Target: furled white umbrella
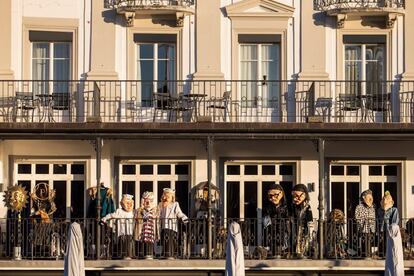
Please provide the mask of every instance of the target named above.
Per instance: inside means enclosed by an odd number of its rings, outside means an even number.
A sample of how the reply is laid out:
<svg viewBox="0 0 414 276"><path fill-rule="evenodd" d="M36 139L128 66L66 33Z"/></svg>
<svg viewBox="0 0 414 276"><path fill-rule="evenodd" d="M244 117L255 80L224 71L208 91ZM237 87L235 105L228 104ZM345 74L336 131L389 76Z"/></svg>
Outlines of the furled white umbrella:
<svg viewBox="0 0 414 276"><path fill-rule="evenodd" d="M68 236L68 240L64 264L64 276L85 276L84 261L84 256L83 241L82 232L79 224L75 222L70 225L70 227Z"/></svg>
<svg viewBox="0 0 414 276"><path fill-rule="evenodd" d="M403 252L401 235L399 226L397 224L393 224L387 228L387 247L386 254L385 271L384 276L404 276Z"/></svg>
<svg viewBox="0 0 414 276"><path fill-rule="evenodd" d="M232 222L229 227L228 231L226 251L226 269L225 276L244 276L245 274L244 255L242 239L241 231L240 226L237 222Z"/></svg>

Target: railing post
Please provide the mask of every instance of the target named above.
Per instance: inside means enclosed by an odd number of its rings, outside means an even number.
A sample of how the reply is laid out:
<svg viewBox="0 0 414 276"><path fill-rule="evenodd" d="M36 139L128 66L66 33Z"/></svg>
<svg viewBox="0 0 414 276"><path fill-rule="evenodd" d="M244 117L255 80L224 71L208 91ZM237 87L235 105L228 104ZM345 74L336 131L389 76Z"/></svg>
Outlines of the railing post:
<svg viewBox="0 0 414 276"><path fill-rule="evenodd" d="M96 137L95 143L96 159L96 171L97 191L97 195L96 201L97 199L96 210L96 238L97 242L96 247L96 258L100 260L101 244L101 226L100 228L101 212L102 207L101 204L101 192L100 194L101 186L101 156L102 142L102 138L100 137Z"/></svg>
<svg viewBox="0 0 414 276"><path fill-rule="evenodd" d="M101 115L100 108L100 90L99 86L98 86L96 81L94 81L93 97L94 99L94 110L93 108L94 116L94 120L95 120L99 122L101 121L100 113Z"/></svg>
<svg viewBox="0 0 414 276"><path fill-rule="evenodd" d="M325 188L325 140L319 137L318 142L319 164L319 192L318 199L319 205L318 204L319 217L318 222L319 244L319 259L323 259L324 245L324 200L325 196L324 195L325 191L324 186Z"/></svg>
<svg viewBox="0 0 414 276"><path fill-rule="evenodd" d="M208 188L208 258L212 260L212 207L212 202L211 197L212 193L211 189L212 169L212 137L208 135L207 140L207 166Z"/></svg>

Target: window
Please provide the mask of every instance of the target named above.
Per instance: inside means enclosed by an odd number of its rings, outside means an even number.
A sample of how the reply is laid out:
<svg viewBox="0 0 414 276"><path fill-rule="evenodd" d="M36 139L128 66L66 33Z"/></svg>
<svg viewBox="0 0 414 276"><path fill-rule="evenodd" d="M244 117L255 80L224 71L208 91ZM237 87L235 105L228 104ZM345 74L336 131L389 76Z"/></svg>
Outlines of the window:
<svg viewBox="0 0 414 276"><path fill-rule="evenodd" d="M137 79L141 81L140 97L142 106L147 107L153 106L152 105L153 92L175 94L175 85L171 81L176 79L176 35L135 34L133 39L136 43L137 53L137 61L136 66L137 70Z"/></svg>
<svg viewBox="0 0 414 276"><path fill-rule="evenodd" d="M400 184L399 174L400 168L399 164L390 164L375 163L371 164L330 164L330 210L339 209L350 219L354 216L356 206L359 204L359 197L361 192L368 189L372 189L375 206L380 207L380 201L385 191L389 191L394 199L394 206L398 207L398 203L399 193L398 188Z"/></svg>
<svg viewBox="0 0 414 276"><path fill-rule="evenodd" d="M240 80L252 81L259 80L259 82L247 82L242 84L241 91L241 95L244 106L256 107L258 105L263 105L266 107L276 108L279 101L279 84L271 81L276 81L280 80L280 69L281 65L280 58L280 36L274 35L239 35L240 53Z"/></svg>
<svg viewBox="0 0 414 276"><path fill-rule="evenodd" d="M386 78L386 55L385 36L344 36L345 52L345 80L350 81L356 81L355 83L347 83L347 91L353 94L368 95L381 94L385 91L383 82ZM362 82L357 82L360 81L366 81L366 83Z"/></svg>
<svg viewBox="0 0 414 276"><path fill-rule="evenodd" d="M119 189L120 194L129 194L134 195L135 205L136 207L140 206L140 201L142 194L146 191L154 192L155 202L159 203L164 188L174 188L176 191L176 200L179 201L181 209L189 216L189 206L190 198L189 194L190 182L190 176L191 166L189 162L120 162L120 185Z"/></svg>
<svg viewBox="0 0 414 276"><path fill-rule="evenodd" d="M267 192L270 186L275 183L279 183L284 188L286 199L290 202L292 188L295 183L296 176L294 163L260 162L226 162L225 167L225 176L226 190L224 198L226 205L225 217L230 218L261 218L262 215L261 210L266 206L268 201L267 196Z"/></svg>
<svg viewBox="0 0 414 276"><path fill-rule="evenodd" d="M46 32L30 31L29 36L32 46L32 79L40 82L33 82L33 91L37 94L66 93L69 91L68 82L49 82L52 81L60 81L72 79L72 33Z"/></svg>
<svg viewBox="0 0 414 276"><path fill-rule="evenodd" d="M57 210L52 214L53 218L84 218L84 206L85 182L85 163L81 162L39 161L35 162L19 162L15 163L15 178L17 183L22 185L29 192L34 192L36 184L43 183L48 184L50 189L54 189L56 192L55 202ZM28 206L22 213L23 217L28 217L30 214L30 209L35 206ZM29 204L33 204L31 200Z"/></svg>

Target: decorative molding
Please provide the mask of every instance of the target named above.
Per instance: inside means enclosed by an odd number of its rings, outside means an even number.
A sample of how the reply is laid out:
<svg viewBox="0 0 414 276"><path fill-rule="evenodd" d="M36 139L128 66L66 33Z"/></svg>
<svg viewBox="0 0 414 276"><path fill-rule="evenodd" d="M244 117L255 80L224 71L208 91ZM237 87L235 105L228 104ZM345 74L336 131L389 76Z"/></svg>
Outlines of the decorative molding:
<svg viewBox="0 0 414 276"><path fill-rule="evenodd" d="M176 27L183 27L184 25L184 20L185 14L182 12L177 12L176 15Z"/></svg>
<svg viewBox="0 0 414 276"><path fill-rule="evenodd" d="M344 28L345 22L347 18L347 14L337 14L337 28L340 29Z"/></svg>
<svg viewBox="0 0 414 276"><path fill-rule="evenodd" d="M235 17L282 17L280 18L292 17L295 10L295 8L278 2L274 0L243 0L243 1L232 4L225 7L226 12L228 18Z"/></svg>
<svg viewBox="0 0 414 276"><path fill-rule="evenodd" d="M395 13L390 13L387 15L386 22L386 27L391 29L392 28L394 27L394 24L397 19L397 14Z"/></svg>
<svg viewBox="0 0 414 276"><path fill-rule="evenodd" d="M134 26L135 12L125 12L124 15L126 22L126 26L128 27L132 27Z"/></svg>

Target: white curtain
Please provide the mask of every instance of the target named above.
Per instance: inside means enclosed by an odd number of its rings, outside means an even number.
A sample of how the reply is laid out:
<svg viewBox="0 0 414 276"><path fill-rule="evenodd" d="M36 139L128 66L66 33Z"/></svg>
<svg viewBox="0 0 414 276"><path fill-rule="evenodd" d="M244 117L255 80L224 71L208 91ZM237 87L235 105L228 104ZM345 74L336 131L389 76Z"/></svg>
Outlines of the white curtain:
<svg viewBox="0 0 414 276"><path fill-rule="evenodd" d="M70 63L71 55L71 43L54 43L53 64L53 80L71 80L71 61ZM54 92L63 93L68 93L69 89L68 82L54 82Z"/></svg>
<svg viewBox="0 0 414 276"><path fill-rule="evenodd" d="M262 75L267 77L265 78L270 81L275 81L280 80L280 63L279 44L271 44L269 45L262 45ZM275 108L279 100L279 92L280 87L279 83L275 82L270 82L265 86L263 86L263 93L262 97L267 107L273 107Z"/></svg>
<svg viewBox="0 0 414 276"><path fill-rule="evenodd" d="M33 82L33 92L36 94L49 94L49 88L47 80L49 80L50 76L50 43L43 43L35 42L32 46L33 50L32 57L32 80L40 80L37 82Z"/></svg>
<svg viewBox="0 0 414 276"><path fill-rule="evenodd" d="M241 76L241 80L257 80L258 76L258 54L257 45L240 45L240 62L241 70L240 72ZM242 85L241 90L241 96L243 101L248 101L243 103L245 105L251 106L253 102L257 96L257 84L254 82L246 82L241 84Z"/></svg>
<svg viewBox="0 0 414 276"><path fill-rule="evenodd" d="M358 81L362 79L362 55L361 46L346 46L345 51L345 80L350 81ZM352 94L356 95L360 93L360 86L358 82L346 82L345 87L346 85L346 90L345 90L347 94Z"/></svg>

